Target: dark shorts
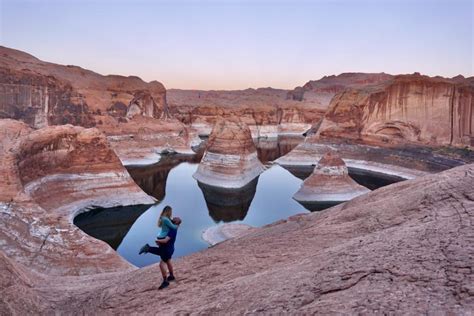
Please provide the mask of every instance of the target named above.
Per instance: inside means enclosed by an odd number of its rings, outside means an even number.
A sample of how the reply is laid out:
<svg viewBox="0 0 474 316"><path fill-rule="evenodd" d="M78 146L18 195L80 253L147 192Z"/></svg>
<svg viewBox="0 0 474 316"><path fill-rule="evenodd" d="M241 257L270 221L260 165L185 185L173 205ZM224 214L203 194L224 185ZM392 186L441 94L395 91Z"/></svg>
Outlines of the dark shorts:
<svg viewBox="0 0 474 316"><path fill-rule="evenodd" d="M148 252L160 256L161 260L165 262L166 262L171 259L174 252L174 249L169 249L169 248L165 246L160 246L162 247L149 247L149 248Z"/></svg>

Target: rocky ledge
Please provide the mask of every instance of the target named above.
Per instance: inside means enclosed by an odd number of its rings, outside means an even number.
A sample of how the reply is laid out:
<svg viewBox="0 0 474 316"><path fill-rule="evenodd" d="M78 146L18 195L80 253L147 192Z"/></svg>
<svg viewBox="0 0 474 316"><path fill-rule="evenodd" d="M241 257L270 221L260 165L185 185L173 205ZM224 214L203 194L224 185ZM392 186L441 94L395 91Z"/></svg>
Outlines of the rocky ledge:
<svg viewBox="0 0 474 316"><path fill-rule="evenodd" d="M198 169L193 176L196 180L207 185L226 188L242 188L258 176L265 169L258 158L256 148L252 138L250 130L247 125L234 117L227 120L221 119L215 124L208 141L206 150L199 165Z"/></svg>
<svg viewBox="0 0 474 316"><path fill-rule="evenodd" d="M53 275L76 275L88 273L130 269L131 267L104 243L86 235L72 224L75 215L92 207L110 207L124 205L151 204L156 201L143 192L133 181L108 143L106 137L96 129L87 129L70 125L49 127L33 131L22 122L10 120L0 120L0 132L2 150L0 154L0 161L2 177L0 195L0 250L12 260L27 266L36 271Z"/></svg>
<svg viewBox="0 0 474 316"><path fill-rule="evenodd" d="M335 153L330 151L321 158L311 174L302 184L300 189L294 194L293 198L311 210L317 210L321 206L333 205L350 200L360 195L370 192L370 190L354 181L348 174L348 170L343 160Z"/></svg>

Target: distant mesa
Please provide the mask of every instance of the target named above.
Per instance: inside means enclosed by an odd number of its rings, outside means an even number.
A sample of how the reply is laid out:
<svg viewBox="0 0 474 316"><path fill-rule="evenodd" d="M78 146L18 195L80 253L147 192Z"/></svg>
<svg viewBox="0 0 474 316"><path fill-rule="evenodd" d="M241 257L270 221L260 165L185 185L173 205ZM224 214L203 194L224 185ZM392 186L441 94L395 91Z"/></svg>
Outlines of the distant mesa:
<svg viewBox="0 0 474 316"><path fill-rule="evenodd" d="M312 174L304 181L300 189L292 197L306 208L312 211L317 211L352 199L360 195L370 192L370 190L354 181L349 175L347 166L341 158L335 153L330 151L322 157L314 169Z"/></svg>
<svg viewBox="0 0 474 316"><path fill-rule="evenodd" d="M258 158L257 151L248 126L236 117L232 117L228 119L219 119L215 125L210 135L206 149L197 171L193 176L196 180L204 184L217 187L228 188L242 188L256 178L260 173L264 171L264 167Z"/></svg>

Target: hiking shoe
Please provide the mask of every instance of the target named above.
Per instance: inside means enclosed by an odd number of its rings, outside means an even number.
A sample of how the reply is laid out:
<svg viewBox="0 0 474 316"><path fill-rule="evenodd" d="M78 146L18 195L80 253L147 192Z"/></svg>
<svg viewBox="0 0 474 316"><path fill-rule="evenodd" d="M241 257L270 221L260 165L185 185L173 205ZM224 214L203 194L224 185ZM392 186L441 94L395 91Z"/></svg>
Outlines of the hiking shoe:
<svg viewBox="0 0 474 316"><path fill-rule="evenodd" d="M169 286L169 282L167 281L163 281L161 285L159 286L158 290L160 290L165 288Z"/></svg>
<svg viewBox="0 0 474 316"><path fill-rule="evenodd" d="M146 244L140 249L139 254L140 255L144 253L148 253L149 251L149 246L150 245Z"/></svg>
<svg viewBox="0 0 474 316"><path fill-rule="evenodd" d="M176 278L172 275L169 275L167 278L168 283L170 281L174 281L175 279Z"/></svg>

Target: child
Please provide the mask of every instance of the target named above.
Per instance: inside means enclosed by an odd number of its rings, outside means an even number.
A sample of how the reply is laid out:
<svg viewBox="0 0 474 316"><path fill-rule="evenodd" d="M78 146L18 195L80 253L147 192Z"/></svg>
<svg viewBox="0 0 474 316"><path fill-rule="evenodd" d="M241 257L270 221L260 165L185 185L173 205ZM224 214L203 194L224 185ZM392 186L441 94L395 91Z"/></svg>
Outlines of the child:
<svg viewBox="0 0 474 316"><path fill-rule="evenodd" d="M171 219L172 215L172 208L169 206L165 206L161 213L161 214L158 221L158 226L161 227L161 231L159 235L157 237L158 242L166 238L168 234L170 229L176 229L179 227L173 223Z"/></svg>

